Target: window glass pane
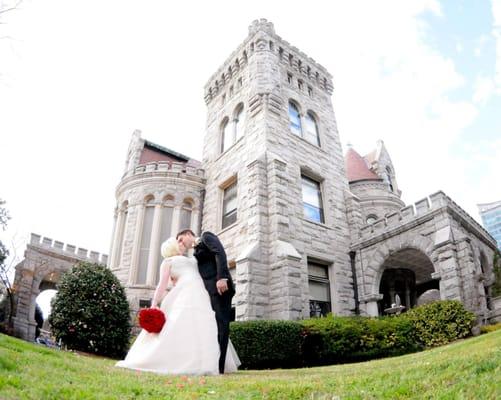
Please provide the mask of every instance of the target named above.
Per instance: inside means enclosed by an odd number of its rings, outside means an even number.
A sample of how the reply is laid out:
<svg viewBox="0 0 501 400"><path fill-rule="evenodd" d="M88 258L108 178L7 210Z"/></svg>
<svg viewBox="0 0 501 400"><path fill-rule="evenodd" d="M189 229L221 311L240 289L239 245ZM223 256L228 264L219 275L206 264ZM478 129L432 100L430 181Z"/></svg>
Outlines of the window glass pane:
<svg viewBox="0 0 501 400"><path fill-rule="evenodd" d="M322 223L323 221L323 214L322 210L316 207L311 206L305 203L304 204L304 216L308 219L317 222Z"/></svg>
<svg viewBox="0 0 501 400"><path fill-rule="evenodd" d="M302 132L301 125L301 120L298 109L297 108L293 103L289 103L289 110L290 128L291 132L297 135L301 136L301 130Z"/></svg>
<svg viewBox="0 0 501 400"><path fill-rule="evenodd" d="M321 207L320 184L303 176L302 181L302 197L304 202L317 207Z"/></svg>
<svg viewBox="0 0 501 400"><path fill-rule="evenodd" d="M230 121L226 121L223 127L223 145L222 152L226 151L232 145L234 141L232 129L231 130L232 124L228 122Z"/></svg>
<svg viewBox="0 0 501 400"><path fill-rule="evenodd" d="M315 317L326 316L331 310L331 305L330 286L328 276L328 266L308 261L309 290L310 310L310 317Z"/></svg>
<svg viewBox="0 0 501 400"><path fill-rule="evenodd" d="M162 210L161 236L161 243L162 243L170 237L171 233L172 224L173 208L171 207L164 207Z"/></svg>
<svg viewBox="0 0 501 400"><path fill-rule="evenodd" d="M222 227L224 228L230 225L236 221L237 217L237 181L224 190L223 199L223 210Z"/></svg>
<svg viewBox="0 0 501 400"><path fill-rule="evenodd" d="M302 179L302 196L304 208L304 213L305 217L314 221L324 223L323 209L321 197L320 184L308 178L303 176Z"/></svg>
<svg viewBox="0 0 501 400"><path fill-rule="evenodd" d="M141 284L145 284L146 282L147 270L149 253L149 249L151 236L153 217L154 211L154 207L146 207L145 209L143 223L143 228L140 247L139 252L139 259L137 273L136 283Z"/></svg>
<svg viewBox="0 0 501 400"><path fill-rule="evenodd" d="M307 113L305 119L306 131L305 138L311 143L316 145L320 145L319 141L318 130L316 122L312 115L309 113Z"/></svg>
<svg viewBox="0 0 501 400"><path fill-rule="evenodd" d="M325 301L327 302L330 301L330 294L329 285L328 283L313 281L315 280L310 280L309 283L309 288L310 300Z"/></svg>
<svg viewBox="0 0 501 400"><path fill-rule="evenodd" d="M180 216L180 221L179 228L180 230L189 229L191 228L191 216L192 212L191 209L184 209L184 207L181 211Z"/></svg>
<svg viewBox="0 0 501 400"><path fill-rule="evenodd" d="M328 279L328 274L327 267L324 265L309 262L308 265L308 275L311 276Z"/></svg>
<svg viewBox="0 0 501 400"><path fill-rule="evenodd" d="M244 108L242 107L239 111L236 117L235 123L236 139L237 141L243 134L243 128L245 115L244 112Z"/></svg>

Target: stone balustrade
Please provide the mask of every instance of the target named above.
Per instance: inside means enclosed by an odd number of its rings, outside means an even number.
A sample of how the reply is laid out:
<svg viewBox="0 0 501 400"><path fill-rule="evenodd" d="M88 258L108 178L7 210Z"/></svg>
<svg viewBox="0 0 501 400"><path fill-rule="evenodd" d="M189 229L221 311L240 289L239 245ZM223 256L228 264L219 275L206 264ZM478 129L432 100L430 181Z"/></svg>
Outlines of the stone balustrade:
<svg viewBox="0 0 501 400"><path fill-rule="evenodd" d="M178 162L162 161L152 162L145 164L138 165L134 169L130 170L125 173L124 177L128 176L132 176L145 173L158 172L180 173L198 177L203 178L206 172L203 169L190 166L185 163Z"/></svg>
<svg viewBox="0 0 501 400"><path fill-rule="evenodd" d="M449 207L477 229L490 236L487 231L456 203L442 191L438 191L425 198L407 206L396 212L389 214L370 225L364 226L360 231L360 238L365 239L377 235L387 230L421 217L426 214L446 206Z"/></svg>
<svg viewBox="0 0 501 400"><path fill-rule="evenodd" d="M82 259L87 261L94 262L106 265L108 259L108 255L104 254L94 251L89 251L84 248L78 248L75 246L70 244L66 244L62 242L33 233L31 233L30 244L31 245L43 248L50 249L50 250L67 256L71 256Z"/></svg>

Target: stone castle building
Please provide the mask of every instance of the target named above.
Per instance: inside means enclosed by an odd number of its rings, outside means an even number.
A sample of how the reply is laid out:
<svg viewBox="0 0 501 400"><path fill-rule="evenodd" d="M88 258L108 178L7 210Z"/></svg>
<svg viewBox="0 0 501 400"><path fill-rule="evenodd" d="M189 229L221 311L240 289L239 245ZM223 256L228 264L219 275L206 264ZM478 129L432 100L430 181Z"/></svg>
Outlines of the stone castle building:
<svg viewBox="0 0 501 400"><path fill-rule="evenodd" d="M332 76L324 67L278 36L270 22L260 19L252 23L247 37L208 81L205 87L207 121L202 160L198 161L144 139L138 131L133 133L126 159L123 176L116 190L116 212L108 265L125 286L133 310L149 305L158 279L161 243L181 229L190 228L197 233L208 230L217 234L225 246L236 289L234 304L236 319L296 319L333 313L341 315L357 314L375 316L392 310L392 304L400 302L407 309L431 299L458 299L478 315L480 321L486 321L491 314L490 288L493 283L493 257L497 243L477 222L441 191L410 205L404 205L392 160L381 140L370 154L362 156L351 148L343 155L331 97L333 89Z"/></svg>
<svg viewBox="0 0 501 400"><path fill-rule="evenodd" d="M225 246L237 291L234 301L236 320L268 318L295 319L328 313L375 315L381 314L394 303L397 293L403 306L409 308L432 298L458 299L484 319L488 315L490 287L493 283L492 264L496 243L478 223L441 191L408 206L403 203L393 164L382 141L373 152L363 157L351 148L343 155L331 98L333 87L331 75L325 68L276 34L270 21L260 20L250 26L248 36L208 81L204 89L208 114L202 162L197 161L141 138L139 131L132 135L123 177L117 188L117 209L109 266L126 286L133 308L148 304L158 278L159 250L162 241L185 227L198 232L208 230L217 234Z"/></svg>

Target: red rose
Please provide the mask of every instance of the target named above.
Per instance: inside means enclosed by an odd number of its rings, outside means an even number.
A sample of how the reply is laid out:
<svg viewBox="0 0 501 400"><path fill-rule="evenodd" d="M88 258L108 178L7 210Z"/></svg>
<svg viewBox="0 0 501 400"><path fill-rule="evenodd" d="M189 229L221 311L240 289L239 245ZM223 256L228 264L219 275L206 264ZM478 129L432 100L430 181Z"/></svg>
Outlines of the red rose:
<svg viewBox="0 0 501 400"><path fill-rule="evenodd" d="M156 333L160 332L162 328L166 321L165 315L160 309L146 308L142 308L139 313L139 325L144 329L150 333Z"/></svg>

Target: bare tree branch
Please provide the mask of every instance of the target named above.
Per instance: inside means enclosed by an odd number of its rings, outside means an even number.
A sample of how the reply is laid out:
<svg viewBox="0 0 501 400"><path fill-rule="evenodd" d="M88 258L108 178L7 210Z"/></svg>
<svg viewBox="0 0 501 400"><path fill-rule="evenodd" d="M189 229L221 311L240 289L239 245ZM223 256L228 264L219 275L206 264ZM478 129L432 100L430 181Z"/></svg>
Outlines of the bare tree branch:
<svg viewBox="0 0 501 400"><path fill-rule="evenodd" d="M16 4L10 7L3 9L0 8L0 14L3 14L17 9L20 4L21 4L23 0L18 0Z"/></svg>

